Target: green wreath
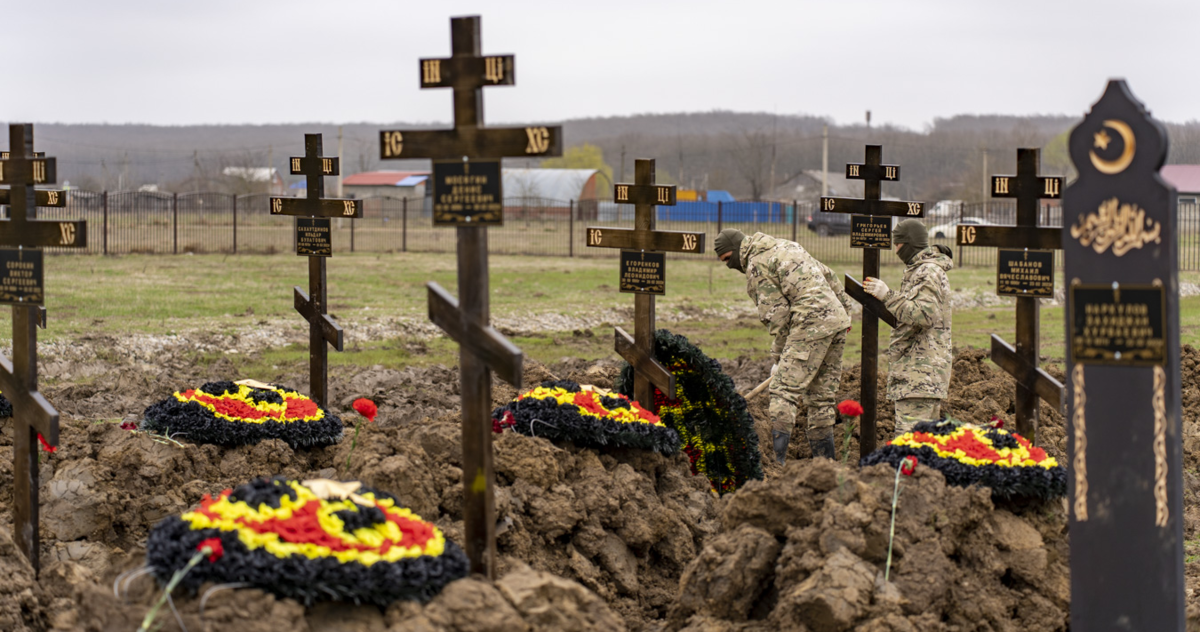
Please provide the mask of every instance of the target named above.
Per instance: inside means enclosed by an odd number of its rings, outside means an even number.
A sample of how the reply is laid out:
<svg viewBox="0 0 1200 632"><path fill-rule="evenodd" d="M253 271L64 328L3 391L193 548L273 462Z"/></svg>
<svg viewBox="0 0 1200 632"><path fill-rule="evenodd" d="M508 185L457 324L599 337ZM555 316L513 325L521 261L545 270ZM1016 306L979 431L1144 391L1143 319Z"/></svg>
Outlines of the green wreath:
<svg viewBox="0 0 1200 632"><path fill-rule="evenodd" d="M655 358L675 375L677 393L670 399L655 388L655 411L665 424L679 434L682 448L689 456L693 473L706 475L716 491L722 494L734 491L750 479L763 479L757 433L743 397L737 393L732 380L721 368L717 361L710 358L683 336L659 328L655 337ZM629 397L633 396L633 369L626 362L615 384L615 390Z"/></svg>

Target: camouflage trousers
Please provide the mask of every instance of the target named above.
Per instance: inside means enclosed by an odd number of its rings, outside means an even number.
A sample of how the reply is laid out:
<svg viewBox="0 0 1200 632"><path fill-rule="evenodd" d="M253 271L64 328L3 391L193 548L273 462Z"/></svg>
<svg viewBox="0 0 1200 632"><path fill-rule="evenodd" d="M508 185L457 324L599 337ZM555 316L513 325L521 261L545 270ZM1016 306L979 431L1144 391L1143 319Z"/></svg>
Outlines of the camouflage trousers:
<svg viewBox="0 0 1200 632"><path fill-rule="evenodd" d="M795 341L790 336L785 346L769 389L770 398L769 409L773 431L791 433L795 424L798 403L803 399L807 408L808 440L813 441L831 437L836 414L835 409L836 397L842 374L842 359L846 336L843 330L833 335L813 340L801 340L802 332L797 332Z"/></svg>
<svg viewBox="0 0 1200 632"><path fill-rule="evenodd" d="M894 437L910 432L913 426L918 423L924 421L936 420L940 418L940 407L943 400L935 398L906 398L895 401L895 428Z"/></svg>

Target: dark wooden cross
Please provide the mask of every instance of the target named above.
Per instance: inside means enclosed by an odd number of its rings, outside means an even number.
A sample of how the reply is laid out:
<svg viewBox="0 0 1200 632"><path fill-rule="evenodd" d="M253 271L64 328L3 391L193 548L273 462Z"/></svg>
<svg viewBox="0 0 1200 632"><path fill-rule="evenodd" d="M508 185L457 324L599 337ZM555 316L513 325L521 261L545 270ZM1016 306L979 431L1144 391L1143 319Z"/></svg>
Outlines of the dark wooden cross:
<svg viewBox="0 0 1200 632"><path fill-rule="evenodd" d="M676 204L676 186L655 184L655 160L638 158L635 162L635 180L634 184L620 183L614 185L614 202L635 205L635 229L587 227L587 247L616 248L644 253L669 251L700 253L704 251L705 233L655 230L657 205L672 206ZM654 392L655 386L670 399L675 395L675 378L671 371L659 363L654 357L656 324L655 295L665 293L665 255L656 268L664 282L661 291L634 289L635 294L634 337L618 326L615 330L615 351L633 366L635 399L646 409L654 410Z"/></svg>
<svg viewBox="0 0 1200 632"><path fill-rule="evenodd" d="M305 198L271 197L270 202L271 214L296 216L296 239L297 255L308 255L309 271L309 292L294 286L294 307L310 324L310 388L312 399L322 408L328 408L328 343L338 351L343 351L343 329L328 315L326 257L332 256L332 238L330 218L362 218L362 200L324 198L324 177L338 175L340 166L337 157L322 157L322 134L305 134L305 156L289 158L290 174L306 176L307 190Z"/></svg>
<svg viewBox="0 0 1200 632"><path fill-rule="evenodd" d="M879 322L881 318L891 326L895 327L896 320L881 301L867 294L853 277L846 275L844 284L848 295L863 304L862 327L862 350L860 399L863 411L860 421L860 456L864 457L875 450L876 443ZM864 180L864 195L862 199L821 197L822 212L847 213L858 215L896 217L923 217L924 205L920 202L881 200L881 182L886 181L898 181L900 177L900 166L882 164L882 147L878 145L866 145L864 164L846 164L846 178ZM863 247L863 277L879 277L880 263L879 248L891 248L890 240L885 244Z"/></svg>
<svg viewBox="0 0 1200 632"><path fill-rule="evenodd" d="M491 409L492 370L519 390L522 383L523 352L490 326L487 226L468 222L457 226L457 264L459 297L457 301L436 282L427 283L430 319L460 345L460 387L463 415L464 540L472 571L494 579L496 561ZM481 57L479 16L451 18L452 57L420 60L421 88L453 87L455 128L451 130L381 131L381 159L425 158L462 161L469 166L469 158L536 157L561 155L561 127L484 128L482 86L515 84L513 55Z"/></svg>
<svg viewBox="0 0 1200 632"><path fill-rule="evenodd" d="M37 328L44 315L40 305L44 297L42 247L86 248L86 222L36 220L37 195L34 186L54 183L57 179L55 158L37 157L33 149L33 125L12 123L9 127L10 156L0 159L0 184L8 184L8 219L0 223L0 304L12 304L13 344L13 361L0 357L0 389L13 405L14 441L14 490L13 513L14 535L19 549L29 560L35 571L39 571L38 466L39 433L50 446L57 446L59 439L59 414L37 389ZM62 198L66 193L55 191Z"/></svg>
<svg viewBox="0 0 1200 632"><path fill-rule="evenodd" d="M1068 469L1071 606L1071 630L1136 630L1181 632L1187 627L1184 566L1183 433L1181 361L1177 192L1159 176L1168 153L1168 132L1130 92L1124 81L1112 80L1103 95L1069 136L1068 151L1079 176L1064 193L1061 240L1067 283L1067 459L1059 462Z"/></svg>
<svg viewBox="0 0 1200 632"><path fill-rule="evenodd" d="M1040 298L1052 298L1054 273L1053 250L1061 249L1061 228L1038 226L1040 199L1060 199L1064 178L1056 176L1039 176L1039 149L1021 147L1018 151L1017 176L992 176L991 195L997 198L1013 198L1017 199L1016 226L959 225L956 233L958 246L999 247L997 288L998 294L1016 296L1016 348L1011 346L994 333L991 337L991 359L1016 379L1015 413L1016 431L1036 443L1039 397L1061 413L1063 409L1063 385L1039 367Z"/></svg>

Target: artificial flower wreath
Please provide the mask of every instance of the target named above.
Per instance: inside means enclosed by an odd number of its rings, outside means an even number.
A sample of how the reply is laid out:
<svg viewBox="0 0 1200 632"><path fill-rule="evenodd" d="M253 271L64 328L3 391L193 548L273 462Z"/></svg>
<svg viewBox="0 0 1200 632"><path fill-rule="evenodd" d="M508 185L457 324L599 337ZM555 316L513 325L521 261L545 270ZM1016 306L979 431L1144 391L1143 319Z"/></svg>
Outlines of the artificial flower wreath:
<svg viewBox="0 0 1200 632"><path fill-rule="evenodd" d="M669 398L655 388L656 412L667 426L679 433L682 448L689 456L693 473L706 475L716 491L722 494L734 491L750 479L763 479L757 433L744 398L736 392L733 381L721 368L719 362L710 358L683 336L659 328L656 333L655 358L675 375L676 393ZM616 390L627 395L633 393L633 369L626 363L616 383Z"/></svg>
<svg viewBox="0 0 1200 632"><path fill-rule="evenodd" d="M147 408L141 426L141 430L172 436L180 435L190 442L232 446L253 444L266 439L281 439L293 448L322 447L338 443L343 436L343 423L336 414L323 410L307 397L284 387L259 383L247 380L239 383L224 381L206 383L199 388L182 391Z"/></svg>
<svg viewBox="0 0 1200 632"><path fill-rule="evenodd" d="M320 479L307 481L262 478L212 497L206 494L198 507L179 516L167 517L153 528L147 542L147 564L160 582L166 583L176 571L185 566L203 544L218 540L222 553L213 563L196 566L179 582L186 589L194 592L204 582L245 584L309 605L320 600L341 600L385 606L397 600L428 601L447 584L469 574L469 562L459 545L447 540L439 528L400 506L393 495L355 483Z"/></svg>
<svg viewBox="0 0 1200 632"><path fill-rule="evenodd" d="M1053 458L1021 436L998 427L972 425L947 420L917 423L911 432L898 436L886 445L863 458L860 465L865 466L886 463L894 467L907 457L914 456L924 465L942 472L949 484L964 487L977 484L991 488L993 496L1003 499L1026 498L1051 499L1065 496L1067 489L1066 470Z"/></svg>
<svg viewBox="0 0 1200 632"><path fill-rule="evenodd" d="M678 451L680 444L677 433L663 424L659 417L624 395L610 393L568 381L546 381L537 387L520 395L510 403L493 411L493 429L498 432L510 428L524 435L571 442L581 446L596 447L614 446L653 450L669 456Z"/></svg>

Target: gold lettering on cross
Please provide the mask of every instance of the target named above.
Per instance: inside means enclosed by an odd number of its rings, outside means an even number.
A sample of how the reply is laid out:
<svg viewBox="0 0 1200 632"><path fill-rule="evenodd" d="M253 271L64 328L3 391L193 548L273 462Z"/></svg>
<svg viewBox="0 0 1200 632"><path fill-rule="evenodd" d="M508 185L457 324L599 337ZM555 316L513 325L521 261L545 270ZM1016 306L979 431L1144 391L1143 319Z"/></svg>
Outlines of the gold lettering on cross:
<svg viewBox="0 0 1200 632"><path fill-rule="evenodd" d="M1059 196L1060 192L1060 178L1046 178L1045 181L1044 196L1050 198L1055 198Z"/></svg>
<svg viewBox="0 0 1200 632"><path fill-rule="evenodd" d="M344 216L353 216L355 213L355 203L352 199L343 201L344 206L343 213Z"/></svg>
<svg viewBox="0 0 1200 632"><path fill-rule="evenodd" d="M59 223L60 231L60 245L69 245L74 244L76 238L75 225L68 223Z"/></svg>
<svg viewBox="0 0 1200 632"><path fill-rule="evenodd" d="M272 214L277 214L282 212L283 202L282 198L271 198L271 210Z"/></svg>
<svg viewBox="0 0 1200 632"><path fill-rule="evenodd" d="M58 204L59 198L59 191L47 191L47 205L52 206Z"/></svg>
<svg viewBox="0 0 1200 632"><path fill-rule="evenodd" d="M526 129L528 141L526 149L526 154L540 154L544 153L549 149L550 141L550 134L548 128L544 127L530 127Z"/></svg>
<svg viewBox="0 0 1200 632"><path fill-rule="evenodd" d="M33 179L34 183L44 183L46 179L46 166L44 162L40 161L36 161L32 163L33 169Z"/></svg>
<svg viewBox="0 0 1200 632"><path fill-rule="evenodd" d="M697 236L692 234L686 234L682 236L683 242L683 249L689 251L694 251L697 246Z"/></svg>
<svg viewBox="0 0 1200 632"><path fill-rule="evenodd" d="M300 173L302 168L301 165L301 159L293 157L291 160L291 170L293 174Z"/></svg>
<svg viewBox="0 0 1200 632"><path fill-rule="evenodd" d="M440 67L440 60L424 60L422 63L423 78L423 83L428 84L437 84L441 82Z"/></svg>
<svg viewBox="0 0 1200 632"><path fill-rule="evenodd" d="M908 209L907 214L911 216L919 216L921 212L921 204L918 202L911 202L907 203Z"/></svg>
<svg viewBox="0 0 1200 632"><path fill-rule="evenodd" d="M628 191L629 187L626 185L618 185L616 188L617 192L616 199L618 201L628 201Z"/></svg>
<svg viewBox="0 0 1200 632"><path fill-rule="evenodd" d="M891 180L895 180L897 178L896 167L892 166L885 166L885 179Z"/></svg>
<svg viewBox="0 0 1200 632"><path fill-rule="evenodd" d="M588 234L588 241L589 245L600 245L602 240L602 231L599 229L589 229Z"/></svg>
<svg viewBox="0 0 1200 632"><path fill-rule="evenodd" d="M4 181L4 168L5 164L4 162L0 162L0 181Z"/></svg>
<svg viewBox="0 0 1200 632"><path fill-rule="evenodd" d="M822 211L833 211L835 207L835 200L832 198L822 198Z"/></svg>
<svg viewBox="0 0 1200 632"><path fill-rule="evenodd" d="M859 165L855 165L847 165L848 171L848 177L859 177Z"/></svg>
<svg viewBox="0 0 1200 632"><path fill-rule="evenodd" d="M974 226L962 226L961 241L967 244L973 244L976 239L976 231Z"/></svg>
<svg viewBox="0 0 1200 632"><path fill-rule="evenodd" d="M333 168L332 159L328 158L322 158L322 172L326 174L333 174Z"/></svg>
<svg viewBox="0 0 1200 632"><path fill-rule="evenodd" d="M656 191L657 193L657 202L661 204L669 203L669 196L670 190L666 187L657 187Z"/></svg>
<svg viewBox="0 0 1200 632"><path fill-rule="evenodd" d="M1003 177L997 177L994 181L994 194L1009 194L1009 178Z"/></svg>
<svg viewBox="0 0 1200 632"><path fill-rule="evenodd" d="M485 79L493 83L498 83L504 80L504 57L489 57L485 59Z"/></svg>
<svg viewBox="0 0 1200 632"><path fill-rule="evenodd" d="M402 132L396 131L391 132L385 132L385 140L384 147L387 157L395 157L401 155L403 148L403 139Z"/></svg>

